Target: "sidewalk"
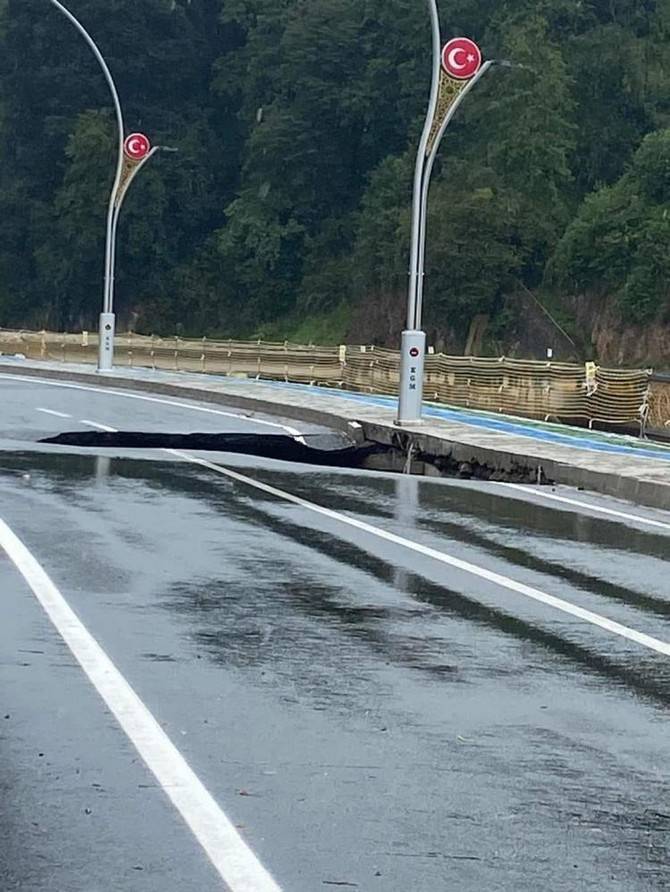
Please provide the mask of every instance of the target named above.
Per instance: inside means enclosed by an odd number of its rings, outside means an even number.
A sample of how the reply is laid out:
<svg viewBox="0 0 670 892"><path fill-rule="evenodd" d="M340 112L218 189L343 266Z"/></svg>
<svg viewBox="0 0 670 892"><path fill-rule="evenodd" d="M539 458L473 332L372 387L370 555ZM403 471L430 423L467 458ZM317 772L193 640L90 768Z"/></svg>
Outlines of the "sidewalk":
<svg viewBox="0 0 670 892"><path fill-rule="evenodd" d="M326 425L352 433L351 422L359 423L366 438L397 446L402 451L412 448L439 461L485 465L499 471L523 470L559 483L595 491L657 508L670 509L670 448L633 438L524 419L427 404L423 425L399 429L394 425L395 401L390 398L299 385L217 376L121 368L101 376L90 366L5 358L0 360L0 374L18 374L61 379L102 386L158 392L191 399L204 400ZM440 473L432 462L421 469L428 473Z"/></svg>

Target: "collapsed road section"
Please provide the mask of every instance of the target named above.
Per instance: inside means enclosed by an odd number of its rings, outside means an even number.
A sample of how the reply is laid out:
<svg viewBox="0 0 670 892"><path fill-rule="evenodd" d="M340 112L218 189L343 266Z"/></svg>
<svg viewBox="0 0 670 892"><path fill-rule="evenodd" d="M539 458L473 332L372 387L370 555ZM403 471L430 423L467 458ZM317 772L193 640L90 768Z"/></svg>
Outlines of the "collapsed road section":
<svg viewBox="0 0 670 892"><path fill-rule="evenodd" d="M429 468L433 476L441 476L524 483L549 482L543 474L522 465L515 465L504 471L471 458L468 462L445 455L433 455L415 448L407 439L397 435L390 444L369 440L339 448L326 449L308 445L305 441L310 435L298 438L285 435L242 433L173 433L122 431L71 431L42 439L40 443L60 446L88 448L184 450L240 454L308 465L426 474Z"/></svg>
<svg viewBox="0 0 670 892"><path fill-rule="evenodd" d="M40 443L73 447L97 448L150 449L184 449L194 451L221 452L250 455L289 462L325 466L361 468L372 455L388 452L389 448L383 445L369 442L337 449L326 449L310 446L298 439L287 435L270 435L247 433L196 433L180 434L149 432L123 432L73 431L42 439Z"/></svg>

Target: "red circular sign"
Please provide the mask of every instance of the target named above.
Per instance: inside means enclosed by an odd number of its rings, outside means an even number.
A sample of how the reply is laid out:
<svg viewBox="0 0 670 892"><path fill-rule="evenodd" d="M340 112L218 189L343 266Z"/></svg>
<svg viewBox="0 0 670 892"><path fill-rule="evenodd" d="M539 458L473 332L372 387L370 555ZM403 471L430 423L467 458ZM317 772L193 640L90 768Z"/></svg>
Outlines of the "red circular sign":
<svg viewBox="0 0 670 892"><path fill-rule="evenodd" d="M409 352L411 357L416 358L420 355L420 351L418 348L414 347L412 348L411 348Z"/></svg>
<svg viewBox="0 0 670 892"><path fill-rule="evenodd" d="M482 53L476 43L468 38L460 37L450 40L444 47L442 53L442 65L447 74L456 80L467 80L473 77L479 70L482 64Z"/></svg>
<svg viewBox="0 0 670 892"><path fill-rule="evenodd" d="M134 161L140 161L146 157L151 150L151 144L149 139L144 134L138 133L132 133L125 139L124 146L124 151L127 158Z"/></svg>

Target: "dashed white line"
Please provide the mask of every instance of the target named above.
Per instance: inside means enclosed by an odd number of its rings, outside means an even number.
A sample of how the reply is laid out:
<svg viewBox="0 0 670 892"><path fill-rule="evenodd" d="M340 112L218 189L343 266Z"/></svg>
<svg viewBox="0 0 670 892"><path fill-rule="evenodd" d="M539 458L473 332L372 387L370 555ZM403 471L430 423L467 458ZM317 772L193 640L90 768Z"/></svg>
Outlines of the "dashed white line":
<svg viewBox="0 0 670 892"><path fill-rule="evenodd" d="M542 498L620 519L650 526L670 531L670 522L664 522L643 516L601 506L548 492L540 488L536 489L515 484L499 483L498 486L503 486L512 491L525 493Z"/></svg>
<svg viewBox="0 0 670 892"><path fill-rule="evenodd" d="M171 741L153 715L71 608L62 594L29 550L4 521L0 519L0 545L22 575L88 678L170 800L179 812L230 892L281 892L280 888L239 834L232 823Z"/></svg>
<svg viewBox="0 0 670 892"><path fill-rule="evenodd" d="M46 408L37 407L36 410L37 412L64 419L68 419L73 417L66 413L60 412L55 410L51 410Z"/></svg>
<svg viewBox="0 0 670 892"><path fill-rule="evenodd" d="M109 395L126 399L130 399L166 405L202 413L237 419L251 423L283 430L291 436L304 441L304 435L297 429L292 426L214 408L186 403L179 401L93 386L43 379L31 376L3 374L0 381L5 379L19 381L26 383L36 383L47 386L91 392Z"/></svg>
<svg viewBox="0 0 670 892"><path fill-rule="evenodd" d="M178 450L163 450L181 459L203 467L248 486L313 512L417 553L548 606L661 654L670 657L670 644L542 591L497 573L361 521L324 507L287 492L248 477L225 467Z"/></svg>
<svg viewBox="0 0 670 892"><path fill-rule="evenodd" d="M97 422L85 419L81 419L80 423L84 425L89 426L102 431L110 433L114 433L118 432L116 429L103 424L97 423Z"/></svg>

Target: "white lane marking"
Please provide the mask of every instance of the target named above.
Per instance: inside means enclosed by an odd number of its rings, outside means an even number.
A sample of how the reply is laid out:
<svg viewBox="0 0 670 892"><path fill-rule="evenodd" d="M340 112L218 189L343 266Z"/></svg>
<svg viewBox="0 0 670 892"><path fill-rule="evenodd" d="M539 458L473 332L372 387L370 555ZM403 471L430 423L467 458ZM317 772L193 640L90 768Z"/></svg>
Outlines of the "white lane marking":
<svg viewBox="0 0 670 892"><path fill-rule="evenodd" d="M277 422L273 422L213 408L185 403L179 401L116 390L87 385L42 379L37 377L6 374L1 374L0 381L6 379L30 383L37 383L48 386L86 391L114 396L166 405L198 412L226 417L283 430L304 443L304 436L298 429Z"/></svg>
<svg viewBox="0 0 670 892"><path fill-rule="evenodd" d="M68 414L57 411L44 408L37 407L36 410L38 412L65 419L72 418L72 416Z"/></svg>
<svg viewBox="0 0 670 892"><path fill-rule="evenodd" d="M4 521L0 518L0 545L22 575L88 678L170 800L179 812L228 888L232 892L281 892L280 888L239 834L229 819L165 733L155 718L69 605L62 594L32 554Z"/></svg>
<svg viewBox="0 0 670 892"><path fill-rule="evenodd" d="M90 420L82 419L80 423L100 430L104 432L115 433L120 432L116 429ZM297 440L306 446L304 437L300 436L295 438Z"/></svg>
<svg viewBox="0 0 670 892"><path fill-rule="evenodd" d="M85 419L81 419L80 423L84 425L92 427L105 432L114 433L119 432L114 428L110 427L106 425Z"/></svg>
<svg viewBox="0 0 670 892"><path fill-rule="evenodd" d="M500 482L498 485L508 488L512 491L522 492L572 506L633 522L643 524L670 531L670 522L660 521L639 515L616 510L577 500L544 491L540 488L536 489L519 485Z"/></svg>
<svg viewBox="0 0 670 892"><path fill-rule="evenodd" d="M444 553L324 507L236 472L227 468L178 450L163 450L185 461L199 465L241 483L311 511L427 557L556 609L663 655L670 656L670 644L633 629L564 600L479 566Z"/></svg>
<svg viewBox="0 0 670 892"><path fill-rule="evenodd" d="M479 566L444 553L324 507L248 477L225 467L178 450L164 449L162 451L191 463L196 464L279 498L340 522L458 569L563 612L662 654L670 657L670 644L537 589ZM82 422L111 432L115 430L94 422Z"/></svg>

